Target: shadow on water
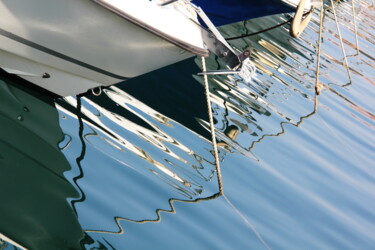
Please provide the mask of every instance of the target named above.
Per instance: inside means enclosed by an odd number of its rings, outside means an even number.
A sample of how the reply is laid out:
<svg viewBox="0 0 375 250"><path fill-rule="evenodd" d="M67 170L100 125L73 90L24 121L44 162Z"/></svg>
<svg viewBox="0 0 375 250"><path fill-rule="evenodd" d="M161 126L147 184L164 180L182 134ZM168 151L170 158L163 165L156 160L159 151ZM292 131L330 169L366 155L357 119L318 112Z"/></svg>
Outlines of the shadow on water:
<svg viewBox="0 0 375 250"><path fill-rule="evenodd" d="M1 107L0 113L1 125L0 154L2 185L8 187L1 189L1 196L4 202L0 209L1 223L0 231L7 237L30 249L51 249L55 248L78 249L84 244L104 244L99 241L95 243L85 232L123 233L123 229L118 221L124 220L140 223L161 221L161 212L175 213L174 202L194 203L217 198L219 194L214 192L206 197L198 197L204 194L202 181L210 181L215 173L210 162L206 162L207 156L200 156L162 131L154 124L127 106L119 109L120 102L131 97L119 89L105 90L105 94L98 98L92 96L88 97L67 98L67 100L55 100L23 87L19 78L3 74L0 81ZM86 202L87 197L79 182L86 178L85 168L89 167L85 162L88 153L90 157L90 149L97 138L106 136L105 142L122 153L128 150L155 168L145 170L179 194L182 199L165 197L167 205L165 209L161 208L154 209L155 219L128 219L124 217L111 215L119 231L105 231L96 225L97 230L83 229L79 219L86 212L78 209L79 204ZM189 163L163 145L161 141L166 141L188 154L195 162L191 170L173 171L179 166L171 160L165 159L165 163L160 162L151 157L145 150L132 144L121 135L116 133L97 117L110 116L111 120L116 119L124 123L119 124L170 156L185 164ZM74 135L64 134L59 123L59 117L64 120L70 115L76 123L78 132ZM150 109L154 119L168 127L173 126L172 121L159 113ZM122 104L132 105L145 111L145 105L133 99ZM92 115L88 109L91 103L101 114ZM110 178L110 174L109 179L104 180L116 187L116 181ZM74 172L70 181L65 175L70 172ZM139 172L141 164L134 166L133 170ZM71 155L62 154L72 148ZM118 157L116 161L127 161ZM189 176L193 170L196 176ZM142 177L137 181L144 181ZM85 104L83 108L82 99Z"/></svg>
<svg viewBox="0 0 375 250"><path fill-rule="evenodd" d="M0 208L0 231L9 238L14 240L18 243L31 249L76 248L80 247L79 241L83 238L84 233L75 215L66 200L69 197L78 197L77 191L66 179L62 173L71 170L71 166L58 148L58 144L63 137L59 124L58 113L54 105L54 101L41 95L10 84L15 79L10 79L5 76L1 76L0 83L0 160L1 182L0 196L2 200Z"/></svg>

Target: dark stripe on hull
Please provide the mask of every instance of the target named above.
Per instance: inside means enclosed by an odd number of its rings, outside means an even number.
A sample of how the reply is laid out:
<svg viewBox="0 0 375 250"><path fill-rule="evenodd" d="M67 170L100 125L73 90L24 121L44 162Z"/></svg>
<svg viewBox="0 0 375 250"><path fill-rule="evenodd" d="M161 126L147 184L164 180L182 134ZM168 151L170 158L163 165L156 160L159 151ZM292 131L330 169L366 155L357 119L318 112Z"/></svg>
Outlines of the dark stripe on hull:
<svg viewBox="0 0 375 250"><path fill-rule="evenodd" d="M96 72L116 79L123 80L130 79L127 77L121 76L107 71L96 67L68 56L38 44L16 35L9 32L0 28L0 35L4 36L15 41L43 52L59 58L72 63L91 70Z"/></svg>

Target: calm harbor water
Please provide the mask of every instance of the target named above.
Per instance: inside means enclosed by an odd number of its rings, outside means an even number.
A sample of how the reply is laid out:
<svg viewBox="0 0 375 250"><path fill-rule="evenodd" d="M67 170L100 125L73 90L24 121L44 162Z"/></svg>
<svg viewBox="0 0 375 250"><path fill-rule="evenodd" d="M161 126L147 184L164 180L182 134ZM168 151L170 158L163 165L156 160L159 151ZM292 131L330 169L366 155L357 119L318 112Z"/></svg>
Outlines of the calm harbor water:
<svg viewBox="0 0 375 250"><path fill-rule="evenodd" d="M297 39L290 38L287 26L231 42L239 51L250 47L253 52L251 58L257 68L257 77L247 84L237 76L209 76L210 88L225 195L219 194L208 125L208 121L202 78L196 75L200 70L200 59L191 59L106 89L101 96L71 97L55 100L19 86L6 77L0 79L0 232L20 244L31 249L375 249L375 45L375 18L371 1L356 1L359 46L360 52L357 56L350 2L341 2L336 8L350 68L351 82L345 67L333 15L328 11L324 21L320 82L325 86L316 100L314 90L319 22L317 10L307 30ZM289 16L279 15L238 23L221 29L226 38L258 31L287 20ZM207 61L208 70L224 68L220 61L211 56ZM0 240L0 249L15 249L12 245Z"/></svg>

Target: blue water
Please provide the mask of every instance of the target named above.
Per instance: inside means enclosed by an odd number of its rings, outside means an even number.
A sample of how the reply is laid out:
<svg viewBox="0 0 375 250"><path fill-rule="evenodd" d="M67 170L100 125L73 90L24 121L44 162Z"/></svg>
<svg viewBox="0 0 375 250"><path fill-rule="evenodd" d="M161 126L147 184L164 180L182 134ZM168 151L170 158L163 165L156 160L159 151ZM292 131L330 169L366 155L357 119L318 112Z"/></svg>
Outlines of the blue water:
<svg viewBox="0 0 375 250"><path fill-rule="evenodd" d="M370 1L356 2L360 54L356 56L355 36L350 2L342 2L336 8L350 68L351 82L345 67L333 15L328 11L324 21L320 81L324 87L317 100L314 92L319 18L317 10L309 26L299 39L290 38L287 25L271 31L230 42L238 50L252 48L251 59L257 67L257 76L248 84L237 76L210 76L209 80L222 175L224 194L220 196L207 120L207 111L201 77L195 74L200 71L200 58L191 59L109 88L101 96L71 97L51 101L37 95L19 90L2 80L0 86L11 93L9 98L1 99L4 109L0 116L3 126L0 142L0 163L4 163L1 197L3 201L0 212L0 232L29 249L156 249L375 249L375 46L375 20ZM289 16L279 15L239 23L220 29L226 37L255 32L287 20ZM224 68L223 64L212 56L206 60L208 69ZM12 249L11 245L0 242L0 249ZM20 139L7 139L8 134Z"/></svg>

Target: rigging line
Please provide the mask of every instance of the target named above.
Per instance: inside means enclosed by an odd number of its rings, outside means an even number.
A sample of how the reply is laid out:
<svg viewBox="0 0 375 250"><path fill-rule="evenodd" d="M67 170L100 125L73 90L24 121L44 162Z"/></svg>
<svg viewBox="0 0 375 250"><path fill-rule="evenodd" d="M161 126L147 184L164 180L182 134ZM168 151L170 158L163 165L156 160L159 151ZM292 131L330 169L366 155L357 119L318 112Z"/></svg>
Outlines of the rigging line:
<svg viewBox="0 0 375 250"><path fill-rule="evenodd" d="M210 92L209 87L208 78L207 74L204 74L203 75L205 90L205 92L207 104L209 119L210 124L211 136L214 153L215 161L217 176L218 181L219 193L223 195L224 191L222 181L222 177L220 167L220 163L219 159L217 146L216 142L215 129L213 121L213 117L210 98ZM202 69L203 73L207 72L206 71L206 65L205 58L201 56L202 64Z"/></svg>
<svg viewBox="0 0 375 250"><path fill-rule="evenodd" d="M322 38L323 18L324 13L323 4L322 5L320 15L319 37L318 49L317 60L316 79L315 86L315 102L314 106L315 112L317 111L318 101L318 95L320 94L322 87L323 89L323 84L319 82L320 59ZM338 138L339 138L341 144L345 146L343 147L348 150L349 153L354 154L340 138L330 127L323 118L323 117L318 114L319 117L321 118L323 123L331 132L333 134ZM335 19L338 31L340 32L337 22L335 10L332 0L331 1L332 7L335 17ZM346 60L346 56L344 52L344 54ZM341 38L341 33L340 35L340 40Z"/></svg>
<svg viewBox="0 0 375 250"><path fill-rule="evenodd" d="M356 14L354 6L354 0L351 1L352 8L352 12L354 24L354 29L355 33L356 43L357 54L354 55L359 55L360 52L359 51L358 33L357 28L356 18Z"/></svg>
<svg viewBox="0 0 375 250"><path fill-rule="evenodd" d="M256 229L250 222L234 205L228 198L226 195L223 195L223 197L225 200L231 207L244 221L250 228L254 233L259 240L264 246L266 249L271 250L270 246L267 244L260 234Z"/></svg>
<svg viewBox="0 0 375 250"><path fill-rule="evenodd" d="M331 7L332 9L332 5L327 6L324 10L324 11L328 11ZM335 0L334 4L336 4L342 0ZM322 1L322 4L324 4L324 1Z"/></svg>
<svg viewBox="0 0 375 250"><path fill-rule="evenodd" d="M286 122L282 122L280 123L281 131L276 134L265 134L255 142L254 140L249 148L249 150L255 149L254 148L256 144L261 142L267 138L268 137L277 137L282 135L286 133L286 125L291 125L295 127L299 127L305 119L307 119L311 117L316 114L317 110L317 104L318 102L317 95L315 95L314 104L314 110L310 113L304 116L300 117L300 120L296 123Z"/></svg>
<svg viewBox="0 0 375 250"><path fill-rule="evenodd" d="M315 91L314 106L314 111L305 116L300 118L300 120L295 124L288 122L283 122L279 123L281 124L282 131L274 135L270 135L266 134L256 141L254 141L251 145L249 149L253 149L256 143L259 143L265 139L266 137L279 136L285 133L285 129L284 125L289 124L298 127L303 121L304 120L317 113L318 101L318 96L323 86L319 81L320 62L321 56L321 52L322 34L323 26L324 14L327 9L328 8L324 9L323 0L321 0L322 2L320 12L320 18L319 33L318 42L317 63L316 71L315 86Z"/></svg>
<svg viewBox="0 0 375 250"><path fill-rule="evenodd" d="M336 25L336 26L338 33L341 46L342 52L344 56L344 66L346 66L347 71L349 78L349 83L352 83L352 77L351 79L350 69L347 60L347 58L343 42L341 32L339 27L336 13L335 8L333 1L334 0L330 0L333 12Z"/></svg>

